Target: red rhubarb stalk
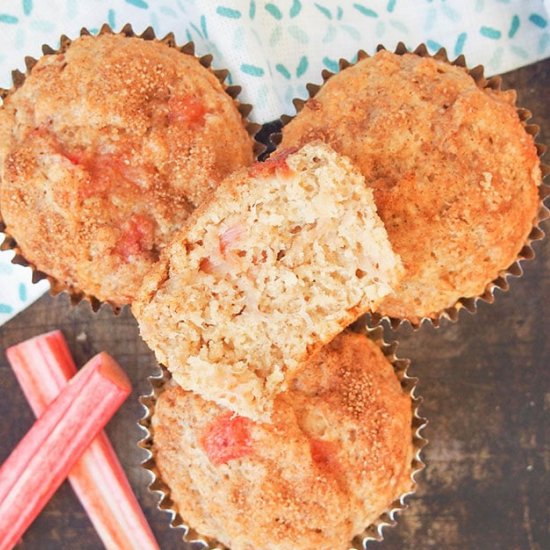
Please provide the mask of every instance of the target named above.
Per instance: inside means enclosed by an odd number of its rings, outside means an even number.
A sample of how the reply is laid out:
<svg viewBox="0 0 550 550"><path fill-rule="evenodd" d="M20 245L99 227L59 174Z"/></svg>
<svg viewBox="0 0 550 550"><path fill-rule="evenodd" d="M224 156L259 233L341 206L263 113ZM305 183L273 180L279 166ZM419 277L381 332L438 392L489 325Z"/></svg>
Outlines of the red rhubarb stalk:
<svg viewBox="0 0 550 550"><path fill-rule="evenodd" d="M94 440L69 473L69 480L76 494L91 520L103 543L108 550L158 550L158 545L134 494L123 469L105 433L101 432ZM38 418L77 371L66 342L60 331L54 331L23 342L7 350L7 356L26 397Z"/></svg>
<svg viewBox="0 0 550 550"><path fill-rule="evenodd" d="M125 373L107 353L100 353L89 361L65 386L56 399L51 403L0 468L0 550L8 550L14 546L67 476L76 462L131 392L131 385Z"/></svg>

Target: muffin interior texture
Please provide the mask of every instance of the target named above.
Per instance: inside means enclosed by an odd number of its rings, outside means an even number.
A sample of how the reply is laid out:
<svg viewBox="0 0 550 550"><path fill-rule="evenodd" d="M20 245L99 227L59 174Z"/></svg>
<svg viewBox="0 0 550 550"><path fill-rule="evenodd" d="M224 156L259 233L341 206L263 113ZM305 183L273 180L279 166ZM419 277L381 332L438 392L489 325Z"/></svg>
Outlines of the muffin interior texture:
<svg viewBox="0 0 550 550"><path fill-rule="evenodd" d="M167 259L145 283L140 298L133 308L145 340L182 386L246 416L256 419L269 417L274 395L285 388L286 378L314 352L387 294L399 276L400 262L389 246L386 233L373 205L372 194L349 161L322 144L311 144L298 151L256 165L225 180L209 203L195 212L168 250Z"/></svg>
<svg viewBox="0 0 550 550"><path fill-rule="evenodd" d="M323 140L355 163L372 189L377 207L395 251L401 256L405 270L400 285L375 307L380 314L418 322L425 317L436 317L462 297L480 296L488 285L512 264L525 243L534 223L539 206L538 189L541 179L540 164L532 137L525 130L515 110L515 92L479 88L465 69L440 61L411 54L399 55L381 51L332 77L283 130L282 147L300 146L312 140Z"/></svg>
<svg viewBox="0 0 550 550"><path fill-rule="evenodd" d="M343 333L313 356L292 381L287 392L276 397L272 424L262 424L234 415L229 411L175 385L168 388L158 396L152 421L154 459L161 478L170 487L170 497L181 517L201 534L216 539L234 550L320 549L332 550L349 548L351 539L388 510L393 502L412 488L411 467L413 456L411 399L402 389L391 365L376 344L359 334Z"/></svg>
<svg viewBox="0 0 550 550"><path fill-rule="evenodd" d="M202 67L197 59L157 41L105 34L97 37L82 37L74 41L64 53L47 55L40 59L21 87L8 97L0 110L0 209L9 233L15 238L23 256L40 270L56 279L70 290L79 291L116 304L124 304L132 300L143 278L173 234L190 214L227 174L252 162L253 147L235 103L211 71Z"/></svg>

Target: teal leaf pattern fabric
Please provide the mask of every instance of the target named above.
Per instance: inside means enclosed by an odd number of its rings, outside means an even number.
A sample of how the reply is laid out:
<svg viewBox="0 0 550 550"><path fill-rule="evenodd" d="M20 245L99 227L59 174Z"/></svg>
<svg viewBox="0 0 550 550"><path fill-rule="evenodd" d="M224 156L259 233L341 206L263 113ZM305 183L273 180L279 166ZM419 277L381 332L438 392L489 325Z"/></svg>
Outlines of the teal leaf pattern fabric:
<svg viewBox="0 0 550 550"><path fill-rule="evenodd" d="M48 288L48 283L44 280L37 284L32 284L31 279L32 275L30 269L10 263L14 253L10 251L0 252L0 325L7 321L20 311L24 309L42 295Z"/></svg>
<svg viewBox="0 0 550 550"><path fill-rule="evenodd" d="M251 115L259 123L293 112L290 92L305 88L307 82L319 82L322 69L337 70L339 58L351 59L360 48L372 53L379 42L391 49L401 40L411 49L423 41L432 52L443 46L451 56L465 55L471 67L482 63L489 75L507 71L550 55L550 32L548 8L549 0L377 0L186 0L16 0L2 3L0 10L0 29L3 35L3 47L0 53L0 85L9 85L11 69L24 69L24 55L39 56L43 42L57 47L60 34L75 37L83 26L96 33L104 22L119 30L128 21L139 33L151 24L160 36L173 31L179 43L194 40L198 54L212 53L216 67L230 70L228 81L243 88L241 99L256 106Z"/></svg>
<svg viewBox="0 0 550 550"><path fill-rule="evenodd" d="M104 22L118 30L126 23L131 23L137 33L152 25L159 37L173 31L179 44L194 40L198 54L213 54L215 67L229 69L228 83L242 86L241 100L254 105L251 118L262 123L294 112L292 98L307 96L305 84L321 82L321 70L338 71L339 58L354 60L359 48L372 53L380 42L391 50L402 40L410 49L424 42L432 53L444 46L451 57L464 54L470 67L483 63L489 75L504 72L550 56L549 0L324 0L117 0L15 0L0 3L0 31L3 35L0 53L0 86L10 87L12 69L24 70L24 56L40 57L43 43L58 47L61 33L75 38L83 26L96 34ZM30 269L10 264L12 252L0 252L0 325L42 294L47 288L47 283L32 284Z"/></svg>

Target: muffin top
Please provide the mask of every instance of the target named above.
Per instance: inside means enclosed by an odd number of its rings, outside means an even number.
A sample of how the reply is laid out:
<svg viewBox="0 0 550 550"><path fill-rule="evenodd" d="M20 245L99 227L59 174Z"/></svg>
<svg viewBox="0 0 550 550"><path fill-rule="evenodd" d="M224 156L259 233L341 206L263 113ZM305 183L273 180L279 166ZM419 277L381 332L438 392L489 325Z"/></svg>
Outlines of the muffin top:
<svg viewBox="0 0 550 550"><path fill-rule="evenodd" d="M411 489L411 467L413 456L411 398L401 387L391 365L377 345L363 335L343 333L313 357L294 379L288 392L279 395L275 403L273 424L260 424L244 418L175 385L167 388L158 398L152 422L154 459L162 479L170 488L170 496L183 519L203 535L216 539L234 550L285 549L347 549L352 539L389 508L392 502Z"/></svg>
<svg viewBox="0 0 550 550"><path fill-rule="evenodd" d="M39 270L53 277L65 288L117 304L130 303L142 280L173 233L225 175L253 161L253 144L234 101L211 71L203 67L196 58L158 41L104 34L97 37L87 36L74 40L64 53L47 55L40 59L21 87L9 96L0 110L0 209L9 234L14 237L22 255Z"/></svg>
<svg viewBox="0 0 550 550"><path fill-rule="evenodd" d="M374 191L375 201L395 252L401 256L406 272L399 286L377 306L379 314L418 322L424 317L437 317L442 310L453 305L462 297L473 297L482 294L487 285L512 264L526 241L535 219L539 203L537 186L542 179L534 140L525 130L516 112L514 92L480 88L465 69L440 61L411 54L398 55L383 51L365 59L329 79L303 109L283 130L282 147L296 146L321 138L355 162Z"/></svg>

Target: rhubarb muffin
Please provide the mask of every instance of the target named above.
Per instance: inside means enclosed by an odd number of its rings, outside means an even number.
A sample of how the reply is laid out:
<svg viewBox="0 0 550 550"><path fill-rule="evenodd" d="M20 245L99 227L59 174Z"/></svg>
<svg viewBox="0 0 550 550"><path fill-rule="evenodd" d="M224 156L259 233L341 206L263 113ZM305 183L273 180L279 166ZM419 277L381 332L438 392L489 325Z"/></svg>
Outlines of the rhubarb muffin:
<svg viewBox="0 0 550 550"><path fill-rule="evenodd" d="M268 420L275 395L285 389L288 377L313 353L389 293L398 280L401 268L399 258L392 252L385 229L376 213L371 191L353 165L320 141L228 176L205 204L194 212L167 250L165 258L147 278L133 307L143 338L181 386L249 418Z"/></svg>
<svg viewBox="0 0 550 550"><path fill-rule="evenodd" d="M145 274L151 269L174 232L178 230L189 215L226 175L253 162L253 144L236 104L212 71L202 66L198 59L162 42L102 33L99 37L84 36L72 42L64 52L42 56L22 85L6 98L0 112L0 211L8 234L16 240L18 251L32 266L53 278L59 287L119 305L131 302Z"/></svg>
<svg viewBox="0 0 550 550"><path fill-rule="evenodd" d="M541 181L541 171L533 137L526 132L515 109L515 93L479 86L466 69L437 59L411 54L400 55L381 50L330 78L284 129L281 147L298 146L320 138L353 160L374 192L375 201L395 252L401 256L406 271L400 285L375 308L379 314L418 323L425 317L437 318L444 309L455 306L460 298L478 296L515 261L533 226L539 207L538 187Z"/></svg>
<svg viewBox="0 0 550 550"><path fill-rule="evenodd" d="M344 550L350 547L350 542L414 486L411 477L414 452L411 396L403 390L391 365L378 346L363 335L347 332L338 336L311 359L292 381L287 392L276 397L272 424L255 423L175 385L168 387L158 396L151 424L153 437L152 450L156 471L167 486L173 506L183 520L202 535L213 538L234 550L282 550L292 549Z"/></svg>

